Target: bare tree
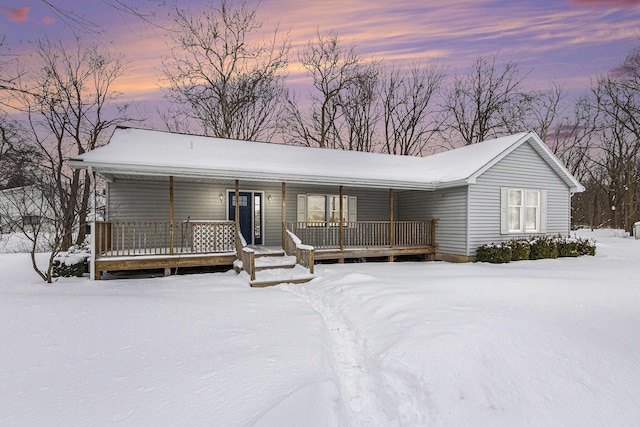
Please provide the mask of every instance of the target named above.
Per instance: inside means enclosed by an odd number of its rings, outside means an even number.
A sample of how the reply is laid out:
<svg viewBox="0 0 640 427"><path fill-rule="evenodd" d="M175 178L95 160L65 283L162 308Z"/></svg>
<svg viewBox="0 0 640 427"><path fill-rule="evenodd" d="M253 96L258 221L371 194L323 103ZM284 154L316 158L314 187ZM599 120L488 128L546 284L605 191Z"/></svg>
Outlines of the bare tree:
<svg viewBox="0 0 640 427"><path fill-rule="evenodd" d="M113 90L112 85L124 72L123 58L95 45L87 45L77 39L73 47L45 39L37 43L33 63L33 73L21 77L18 85L20 90L11 94L26 118L29 143L37 150L39 163L46 171L46 181L55 184L56 205L62 218L64 234L61 243L63 251L73 243L75 234L77 243L84 241L86 219L88 211L91 189L85 171L75 170L71 171L66 164L67 159L93 149L105 142L105 132L113 126L132 119L127 114L128 104L118 103L119 94Z"/></svg>
<svg viewBox="0 0 640 427"><path fill-rule="evenodd" d="M640 50L636 50L629 54L621 67L599 78L593 92L594 99L599 113L598 124L599 148L596 162L607 172L607 180L601 184L609 196L612 208L613 226L623 225L629 232L638 214L637 202L640 180ZM622 213L622 224L617 223L618 211Z"/></svg>
<svg viewBox="0 0 640 427"><path fill-rule="evenodd" d="M219 9L210 0L203 12L194 13L175 7L173 13L175 28L170 34L174 45L169 56L163 58L164 73L169 84L165 97L177 104L178 112L188 123L195 122L204 134L219 137L249 140L270 140L275 133L277 120L280 116L281 100L286 91L284 85L285 73L288 62L289 43L287 38L279 40L277 27L273 33L272 38L263 42L254 42L250 37L261 30L262 22L258 21L256 8L250 8L244 0L235 5L225 0L221 0Z"/></svg>
<svg viewBox="0 0 640 427"><path fill-rule="evenodd" d="M343 134L343 115L345 108L353 108L352 103L358 98L370 102L365 98L371 95L370 90L375 78L371 63L366 66L364 58L356 53L354 45L346 46L342 45L337 35L330 33L323 34L318 31L316 40L309 42L306 47L299 55L300 62L312 79L313 89L307 96L310 103L308 114L304 116L295 97L289 97L287 104L287 115L282 127L285 138L288 142L301 145L334 148L345 148L349 146ZM350 113L349 119L353 122L356 117L356 113Z"/></svg>
<svg viewBox="0 0 640 427"><path fill-rule="evenodd" d="M597 113L591 105L590 100L584 96L576 100L573 110L569 116L562 116L556 119L546 131L540 135L552 151L579 181L587 180L593 165L591 157L595 144L595 134Z"/></svg>
<svg viewBox="0 0 640 427"><path fill-rule="evenodd" d="M29 253L34 271L47 283L51 283L54 260L59 251L64 232L62 219L58 213L59 208L55 194L55 185L49 182L39 180L36 184L4 190L0 191L0 217L3 223L1 225L12 231L17 232L26 239ZM38 264L37 252L49 252L48 261L44 268Z"/></svg>
<svg viewBox="0 0 640 427"><path fill-rule="evenodd" d="M511 94L503 108L500 110L501 120L505 130L509 133L516 133L524 131L535 131L544 141L549 134L554 132L555 128L564 115L568 107L563 101L565 97L564 89L555 81L552 80L550 89L544 90L538 90L522 91Z"/></svg>
<svg viewBox="0 0 640 427"><path fill-rule="evenodd" d="M387 73L381 96L383 107L385 139L384 151L391 154L411 155L418 156L422 155L428 143L435 134L438 128L433 109L433 101L440 88L446 74L443 67L434 63L430 63L425 66L418 64L413 65L407 72L397 68L393 68Z"/></svg>
<svg viewBox="0 0 640 427"><path fill-rule="evenodd" d="M346 150L371 152L375 150L378 143L376 139L377 131L377 125L381 117L377 93L380 82L380 68L377 63L370 63L363 67L355 81L340 94L339 101L344 127L345 138L338 138L336 142L340 144L339 148Z"/></svg>
<svg viewBox="0 0 640 427"><path fill-rule="evenodd" d="M514 61L509 61L500 68L496 62L496 55L489 59L480 57L470 68L466 75L454 77L453 82L444 95L443 110L444 115L441 135L442 139L452 147L472 144L479 142L491 137L496 137L508 132L504 119L509 116L505 112L512 102L514 97L522 96L523 81L526 75L521 75L519 63Z"/></svg>

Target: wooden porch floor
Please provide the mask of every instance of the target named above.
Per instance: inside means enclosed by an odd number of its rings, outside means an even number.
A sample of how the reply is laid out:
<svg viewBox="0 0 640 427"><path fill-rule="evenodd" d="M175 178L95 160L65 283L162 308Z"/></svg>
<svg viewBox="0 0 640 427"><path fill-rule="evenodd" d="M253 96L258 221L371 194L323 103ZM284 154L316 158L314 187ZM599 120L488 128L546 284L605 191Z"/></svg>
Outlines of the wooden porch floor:
<svg viewBox="0 0 640 427"><path fill-rule="evenodd" d="M235 252L229 252L227 253L205 254L157 255L127 256L99 257L95 259L95 279L100 280L101 272L131 270L164 269L194 267L204 267L222 265L227 265L232 266L236 258Z"/></svg>
<svg viewBox="0 0 640 427"><path fill-rule="evenodd" d="M194 267L223 266L227 265L231 267L236 259L235 251L225 253L201 254L159 255L115 256L98 257L95 261L95 279L100 280L101 272L131 270L164 269ZM430 246L422 247L378 247L372 248L364 247L350 248L316 249L314 258L318 261L335 260L339 262L349 259L359 259L387 257L391 260L396 256L419 255L425 255L430 260L435 253L435 248ZM265 255L282 253L282 249L273 247L255 247L257 251Z"/></svg>
<svg viewBox="0 0 640 427"><path fill-rule="evenodd" d="M435 253L435 247L429 246L418 247L413 246L409 247L377 247L373 248L363 247L346 248L342 249L337 248L329 249L316 249L314 256L315 260L335 260L342 261L346 259L371 258L384 257L390 257L413 255L424 255L431 259Z"/></svg>

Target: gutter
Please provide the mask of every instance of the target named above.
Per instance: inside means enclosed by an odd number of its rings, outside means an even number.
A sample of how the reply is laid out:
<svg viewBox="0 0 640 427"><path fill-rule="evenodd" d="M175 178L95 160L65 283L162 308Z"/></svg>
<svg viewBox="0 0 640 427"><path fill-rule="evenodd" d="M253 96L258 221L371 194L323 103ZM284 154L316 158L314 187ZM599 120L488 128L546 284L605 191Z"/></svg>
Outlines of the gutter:
<svg viewBox="0 0 640 427"><path fill-rule="evenodd" d="M156 167L141 165L121 165L117 167L103 163L86 162L79 159L71 159L68 164L74 169L87 169L91 167L97 172L103 174L116 174L154 176L162 177L173 176L193 178L210 178L252 180L266 182L283 182L299 184L307 184L311 183L323 185L345 185L370 188L390 188L412 190L435 191L437 183L366 178L289 174L275 174L267 172L259 172L228 170L217 170L185 168L167 167L160 170Z"/></svg>

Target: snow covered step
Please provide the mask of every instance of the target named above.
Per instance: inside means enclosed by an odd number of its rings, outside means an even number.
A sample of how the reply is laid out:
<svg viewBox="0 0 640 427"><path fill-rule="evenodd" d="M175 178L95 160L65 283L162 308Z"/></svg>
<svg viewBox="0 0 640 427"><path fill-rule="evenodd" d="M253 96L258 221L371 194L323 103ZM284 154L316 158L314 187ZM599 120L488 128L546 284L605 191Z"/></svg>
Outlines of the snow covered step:
<svg viewBox="0 0 640 427"><path fill-rule="evenodd" d="M255 258L255 267L256 271L258 271L276 268L284 269L285 268L294 268L296 264L296 256L264 256Z"/></svg>
<svg viewBox="0 0 640 427"><path fill-rule="evenodd" d="M276 247L272 247L257 245L249 246L254 252L256 258L265 257L280 257L285 255L284 250L280 248Z"/></svg>
<svg viewBox="0 0 640 427"><path fill-rule="evenodd" d="M258 271L256 273L256 279L250 282L251 287L263 287L276 285L284 283L305 283L316 277L314 274L310 274L308 269L300 265L295 265L294 267L288 268L274 268Z"/></svg>

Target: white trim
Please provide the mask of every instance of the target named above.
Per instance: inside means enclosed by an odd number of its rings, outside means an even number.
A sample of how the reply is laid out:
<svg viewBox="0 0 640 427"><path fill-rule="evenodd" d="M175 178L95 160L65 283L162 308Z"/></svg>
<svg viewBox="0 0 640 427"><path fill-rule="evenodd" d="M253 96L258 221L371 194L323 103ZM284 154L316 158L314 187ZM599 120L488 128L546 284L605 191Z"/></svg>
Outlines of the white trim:
<svg viewBox="0 0 640 427"><path fill-rule="evenodd" d="M548 219L547 210L547 190L540 190L540 233L547 233L547 223Z"/></svg>
<svg viewBox="0 0 640 427"><path fill-rule="evenodd" d="M501 187L500 190L500 234L504 235L523 234L543 234L547 232L547 190L531 188ZM520 219L519 229L511 229L509 212L510 208L509 199L509 191L521 191ZM527 197L532 191L538 193L538 203L536 213L536 230L527 230Z"/></svg>

